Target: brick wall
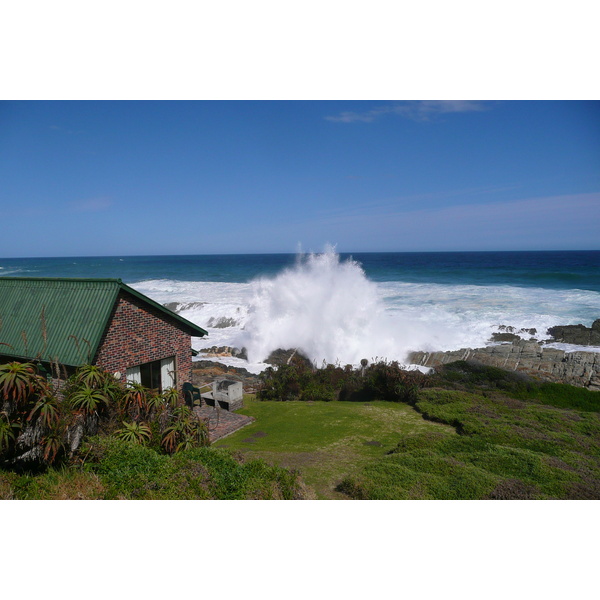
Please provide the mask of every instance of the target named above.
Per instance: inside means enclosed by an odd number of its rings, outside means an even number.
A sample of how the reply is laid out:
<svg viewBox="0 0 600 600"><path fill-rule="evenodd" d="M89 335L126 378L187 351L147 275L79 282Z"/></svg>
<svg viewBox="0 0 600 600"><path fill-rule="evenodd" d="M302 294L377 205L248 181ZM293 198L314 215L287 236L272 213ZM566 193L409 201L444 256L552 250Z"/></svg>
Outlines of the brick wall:
<svg viewBox="0 0 600 600"><path fill-rule="evenodd" d="M175 356L178 388L191 378L192 357L191 352L191 336L179 328L177 321L169 319L166 315L125 292L121 292L116 303L108 326L102 338L94 363L111 373L120 372L122 382L126 380L126 368Z"/></svg>

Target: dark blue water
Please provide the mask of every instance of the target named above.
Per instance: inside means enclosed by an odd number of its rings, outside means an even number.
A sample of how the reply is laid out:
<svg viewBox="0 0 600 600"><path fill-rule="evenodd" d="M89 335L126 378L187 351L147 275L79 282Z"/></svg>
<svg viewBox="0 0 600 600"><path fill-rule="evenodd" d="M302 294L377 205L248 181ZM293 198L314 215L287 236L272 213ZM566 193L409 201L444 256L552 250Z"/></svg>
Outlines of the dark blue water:
<svg viewBox="0 0 600 600"><path fill-rule="evenodd" d="M342 261L350 257L361 264L368 278L377 282L433 283L456 285L505 285L554 289L580 289L600 292L600 251L548 251L544 252L455 252L433 253L367 253L341 254ZM0 259L0 275L26 277L74 277L119 278L128 283L159 279L171 280L244 283L262 276L270 277L293 265L298 258L292 254L248 254L236 255L85 257L63 258L22 258Z"/></svg>

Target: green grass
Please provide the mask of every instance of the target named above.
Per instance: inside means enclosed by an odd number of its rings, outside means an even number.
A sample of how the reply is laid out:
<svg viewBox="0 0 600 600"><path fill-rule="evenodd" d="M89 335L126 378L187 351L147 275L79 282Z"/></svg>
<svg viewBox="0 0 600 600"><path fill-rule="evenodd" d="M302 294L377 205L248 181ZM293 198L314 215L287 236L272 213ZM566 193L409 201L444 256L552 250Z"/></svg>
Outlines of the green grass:
<svg viewBox="0 0 600 600"><path fill-rule="evenodd" d="M259 402L247 397L244 412L256 418L256 422L218 444L276 464L297 468L317 498L400 499L579 499L600 498L600 415L597 411L600 394L566 385L541 383L521 375L479 365L462 364L433 380L446 386L421 390L413 405L384 402Z"/></svg>
<svg viewBox="0 0 600 600"><path fill-rule="evenodd" d="M197 448L181 452L171 456L158 453L153 449L107 437L91 439L92 452L83 468L72 466L59 469L51 468L41 474L20 474L0 471L0 498L13 499L259 499L292 499L301 497L301 488L297 474L285 469L269 465L261 460L239 461L228 451L209 448Z"/></svg>
<svg viewBox="0 0 600 600"><path fill-rule="evenodd" d="M258 401L248 395L244 401L245 408L238 412L252 416L256 419L254 423L214 445L242 452L249 457L263 458L270 463L298 469L307 485L317 498L337 498L344 497L334 489L346 475L356 471L395 447L402 439L424 433L434 434L443 438L456 435L452 427L426 421L410 405L377 401L364 404L353 402L282 402Z"/></svg>
<svg viewBox="0 0 600 600"><path fill-rule="evenodd" d="M426 418L454 425L462 435L437 439L423 436L401 441L392 454L367 464L359 474L346 477L339 489L355 498L380 499L408 498L431 499L583 499L600 498L600 415L594 412L566 409L510 398L499 392L487 394L441 389L422 390L415 406Z"/></svg>
<svg viewBox="0 0 600 600"><path fill-rule="evenodd" d="M499 368L478 363L463 361L457 361L442 367L434 378L440 387L448 387L470 391L480 391L491 390L500 391L511 398L536 401L541 404L562 408L596 412L600 411L600 392L573 386L567 384L544 382L532 378L520 372L507 371Z"/></svg>

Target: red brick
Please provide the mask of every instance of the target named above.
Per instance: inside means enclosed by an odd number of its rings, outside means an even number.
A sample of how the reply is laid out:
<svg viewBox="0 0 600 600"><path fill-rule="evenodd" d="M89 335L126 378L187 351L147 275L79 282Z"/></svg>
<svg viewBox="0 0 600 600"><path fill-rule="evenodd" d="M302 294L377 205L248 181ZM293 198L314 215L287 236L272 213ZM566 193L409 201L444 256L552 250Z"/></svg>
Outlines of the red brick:
<svg viewBox="0 0 600 600"><path fill-rule="evenodd" d="M178 322L150 306L144 304L133 296L121 291L116 303L108 326L102 338L94 363L111 373L120 372L122 382L126 381L126 368L175 356L178 387L191 379L192 358L191 353L191 336L180 329Z"/></svg>

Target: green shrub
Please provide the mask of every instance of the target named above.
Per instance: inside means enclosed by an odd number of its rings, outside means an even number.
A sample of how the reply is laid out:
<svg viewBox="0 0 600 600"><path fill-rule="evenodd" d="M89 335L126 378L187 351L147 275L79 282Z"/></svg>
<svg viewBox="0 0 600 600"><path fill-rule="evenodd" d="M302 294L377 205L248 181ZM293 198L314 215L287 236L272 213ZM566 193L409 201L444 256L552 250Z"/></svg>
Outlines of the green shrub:
<svg viewBox="0 0 600 600"><path fill-rule="evenodd" d="M600 392L560 383L542 382L527 375L519 372L511 371L471 361L457 361L439 367L436 373L431 379L432 385L439 385L445 387L449 384L464 389L473 389L500 390L517 399L532 400L538 403L562 408L596 412L600 411Z"/></svg>
<svg viewBox="0 0 600 600"><path fill-rule="evenodd" d="M322 400L329 401L333 400L366 401L377 399L398 402L415 402L419 390L427 384L427 377L418 371L408 371L401 368L397 362L380 361L367 367L363 374L347 365L343 368L330 364L320 369L314 369L305 364L282 365L276 369L269 368L260 375L261 383L257 396L261 400L300 400L307 401Z"/></svg>
<svg viewBox="0 0 600 600"><path fill-rule="evenodd" d="M297 473L278 467L271 466L260 460L241 462L225 449L197 448L182 451L172 456L165 455L137 444L104 437L92 439L84 471L98 475L103 487L103 498L110 499L291 499L300 497L300 487Z"/></svg>

